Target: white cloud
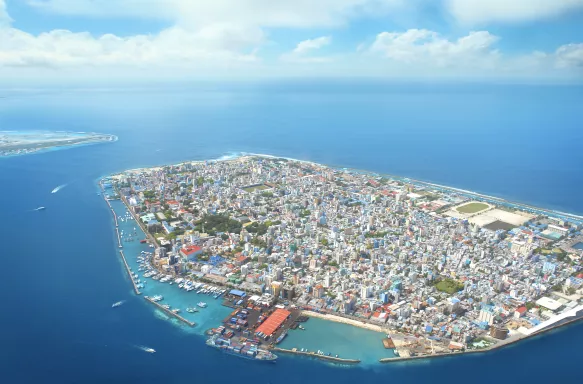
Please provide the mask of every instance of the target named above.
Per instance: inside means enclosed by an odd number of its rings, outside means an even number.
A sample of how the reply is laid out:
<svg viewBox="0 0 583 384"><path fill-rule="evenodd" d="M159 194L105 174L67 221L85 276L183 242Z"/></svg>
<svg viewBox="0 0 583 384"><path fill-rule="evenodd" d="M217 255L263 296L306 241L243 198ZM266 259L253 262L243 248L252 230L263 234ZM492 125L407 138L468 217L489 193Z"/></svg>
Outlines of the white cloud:
<svg viewBox="0 0 583 384"><path fill-rule="evenodd" d="M414 64L426 66L448 67L457 66L466 67L471 66L490 67L497 61L498 53L491 47L497 42L499 38L486 31L472 32L465 36L453 41L448 40L435 32L423 29L410 29L403 33L393 32L381 32L369 49L373 52L379 53L391 60L408 64Z"/></svg>
<svg viewBox="0 0 583 384"><path fill-rule="evenodd" d="M462 23L475 24L483 24L491 22L519 22L532 21L550 18L561 15L574 10L583 9L583 0L446 0L446 6L453 16Z"/></svg>
<svg viewBox="0 0 583 384"><path fill-rule="evenodd" d="M235 62L256 60L255 54L245 52L246 48L256 46L262 42L264 33L259 29L248 29L242 30L235 28L214 26L194 32L175 27L164 30L156 35L137 35L129 37L121 37L110 34L95 37L88 33L75 33L65 30L55 30L37 35L33 35L14 28L0 28L0 65L11 66L44 66L57 67L113 65L118 66L146 66L153 65L179 67L195 67L204 62L213 62L213 65L229 65Z"/></svg>
<svg viewBox="0 0 583 384"><path fill-rule="evenodd" d="M327 57L320 57L308 56L315 51L317 51L331 43L332 39L330 36L323 36L317 38L304 40L297 44L297 46L290 52L283 54L280 58L281 60L288 61L309 63L326 62L332 60Z"/></svg>
<svg viewBox="0 0 583 384"><path fill-rule="evenodd" d="M320 49L325 46L329 45L331 42L331 37L327 36L323 36L318 38L305 40L297 44L296 48L293 51L294 53L299 55L306 54L312 51Z"/></svg>
<svg viewBox="0 0 583 384"><path fill-rule="evenodd" d="M583 69L583 43L581 44L570 44L559 47L555 53L557 67L562 68L572 68Z"/></svg>

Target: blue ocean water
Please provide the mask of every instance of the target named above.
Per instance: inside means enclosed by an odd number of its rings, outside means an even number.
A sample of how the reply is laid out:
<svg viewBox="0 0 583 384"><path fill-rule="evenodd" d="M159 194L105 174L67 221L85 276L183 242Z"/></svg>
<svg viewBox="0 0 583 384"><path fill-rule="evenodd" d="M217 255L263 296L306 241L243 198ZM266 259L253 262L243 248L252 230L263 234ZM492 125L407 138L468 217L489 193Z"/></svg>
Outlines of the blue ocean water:
<svg viewBox="0 0 583 384"><path fill-rule="evenodd" d="M583 205L579 192L583 186L582 112L583 91L582 87L444 85L299 82L295 84L213 85L114 90L55 90L39 92L1 92L0 130L53 130L94 131L118 135L118 142L24 156L0 159L0 179L2 187L2 275L0 282L4 306L0 318L0 383L56 382L63 383L142 382L180 382L225 383L237 380L262 383L352 382L365 379L405 382L451 382L452 376L474 382L491 382L493 374L501 381L577 382L578 348L583 341L583 323L486 355L459 356L422 362L343 368L307 359L282 356L276 365L263 365L227 356L205 347L199 334L207 324L203 321L194 330L185 330L155 312L152 306L134 295L118 256L111 214L97 191L96 180L102 176L129 168L227 156L242 152L270 154L411 177L582 215ZM159 351L151 356L135 347L144 344ZM124 299L128 302L114 311L111 303ZM56 194L50 193L57 185L68 184ZM48 207L46 211L32 212L39 205ZM286 342L293 344L293 334Z"/></svg>

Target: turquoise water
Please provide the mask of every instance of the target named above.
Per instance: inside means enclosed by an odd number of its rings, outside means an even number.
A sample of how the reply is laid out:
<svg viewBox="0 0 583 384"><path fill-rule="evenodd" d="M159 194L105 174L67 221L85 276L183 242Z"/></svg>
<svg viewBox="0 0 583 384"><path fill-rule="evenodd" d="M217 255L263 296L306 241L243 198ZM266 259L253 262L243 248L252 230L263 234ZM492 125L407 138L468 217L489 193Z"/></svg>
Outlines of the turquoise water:
<svg viewBox="0 0 583 384"><path fill-rule="evenodd" d="M146 237L134 220L127 220L123 222L118 217L124 217L127 210L120 200L109 201L117 214L120 232L133 233L135 227L138 234L134 242L122 242L125 258L132 271L138 274L141 281L145 282L139 298L144 305L152 308L158 317L168 320L186 332L202 335L207 329L218 326L223 319L233 310L222 305L221 297L215 300L213 296L198 294L194 291L188 292L179 288L177 284L161 283L156 280L142 277L143 273L138 271L139 265L136 258L144 251L151 253L154 249L138 241ZM156 295L161 295L165 298L159 304L168 304L173 308L181 309L180 315L186 319L195 322L197 326L191 327L175 318L158 309L142 297ZM187 307L196 307L197 302L207 302L207 308L201 308L195 313L186 312ZM120 267L130 286L131 282L118 252ZM130 294L137 297L132 289ZM113 216L111 222L114 226Z"/></svg>
<svg viewBox="0 0 583 384"><path fill-rule="evenodd" d="M288 331L288 335L278 346L286 349L299 348L297 349L306 348L310 351L321 351L344 358L361 360L363 365L369 365L377 363L380 358L395 357L391 349L385 349L382 343L382 339L387 336L383 333L356 327L346 324L338 323L316 318L310 318L307 322L302 324L306 330L297 329Z"/></svg>

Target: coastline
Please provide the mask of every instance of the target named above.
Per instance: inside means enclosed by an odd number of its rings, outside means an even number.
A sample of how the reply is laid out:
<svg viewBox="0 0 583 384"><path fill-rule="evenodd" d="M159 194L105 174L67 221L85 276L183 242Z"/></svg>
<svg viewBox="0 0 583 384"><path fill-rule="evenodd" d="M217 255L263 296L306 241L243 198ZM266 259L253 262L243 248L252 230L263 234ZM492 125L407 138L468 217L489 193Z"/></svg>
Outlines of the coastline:
<svg viewBox="0 0 583 384"><path fill-rule="evenodd" d="M445 353L437 353L419 356L397 357L379 359L378 362L383 363L399 362L469 354L484 353L503 348L531 338L537 337L549 332L575 323L583 319L583 313L580 317L542 329L531 334L502 340L491 346L482 349ZM391 332L388 328L366 322L347 318L340 315L320 313L302 309L302 314L306 316L349 325L385 334L390 336ZM519 207L530 207L544 211L547 215L551 216L560 214L583 219L583 217L562 212L550 211L521 203L515 203L499 198L473 192L412 179L406 179L410 182L441 188L458 193L468 194L480 198L489 198L501 202L515 204ZM157 241L143 226L137 215L133 212L124 196L120 194L120 199L139 225L140 229L148 239L157 247ZM292 354L309 356L332 361L337 358L331 358L311 352L304 352L274 347L273 350ZM297 160L267 155L248 154L239 157L213 160L207 161L241 161L255 157L263 157L276 159ZM164 308L146 297L146 299L168 314L191 326L195 324ZM124 172L138 172L149 170L161 169L165 166L132 169ZM344 362L350 364L358 364L360 360L338 358L336 362ZM207 160L181 162L173 165L190 164L203 164ZM116 220L116 232L117 230L117 217L108 200L104 197ZM305 161L305 163L314 164L321 167L332 169L328 166ZM129 267L121 250L120 254L127 268ZM132 279L136 294L141 294ZM403 180L402 177L390 175L390 177ZM122 247L118 231L118 240L120 248ZM128 273L131 279L131 273L128 269ZM115 178L117 174L109 176ZM102 190L103 186L99 183Z"/></svg>

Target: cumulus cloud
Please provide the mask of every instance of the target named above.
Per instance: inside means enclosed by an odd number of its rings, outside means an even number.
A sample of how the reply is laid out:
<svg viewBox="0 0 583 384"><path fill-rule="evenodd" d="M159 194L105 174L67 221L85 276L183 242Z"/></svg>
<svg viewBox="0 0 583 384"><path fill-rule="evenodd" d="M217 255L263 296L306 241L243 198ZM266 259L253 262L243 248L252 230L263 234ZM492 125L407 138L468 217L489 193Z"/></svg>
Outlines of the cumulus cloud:
<svg viewBox="0 0 583 384"><path fill-rule="evenodd" d="M312 53L319 50L324 47L330 44L333 39L329 36L323 36L317 38L304 40L298 43L296 47L290 52L284 54L279 58L284 61L303 62L307 63L310 62L316 63L317 62L326 62L331 60L327 57L322 57L308 56Z"/></svg>
<svg viewBox="0 0 583 384"><path fill-rule="evenodd" d="M246 53L244 49L260 44L263 39L262 30L240 30L236 28L214 26L194 32L175 27L169 28L155 35L139 35L124 37L108 34L96 37L86 32L76 33L65 30L55 30L37 35L33 35L14 28L0 28L0 65L13 66L48 66L57 67L114 65L119 66L136 66L161 65L191 67L203 61L212 61L217 64L226 65L235 62L257 60L253 52Z"/></svg>
<svg viewBox="0 0 583 384"><path fill-rule="evenodd" d="M377 35L376 39L369 49L373 52L379 53L389 59L408 64L421 64L427 66L437 66L441 67L454 66L478 66L482 67L492 66L498 57L498 53L492 46L498 41L498 37L493 35L486 31L470 32L467 36L451 41L441 36L436 32L424 29L410 29L404 32L383 32Z"/></svg>
<svg viewBox="0 0 583 384"><path fill-rule="evenodd" d="M446 6L453 16L462 23L477 24L483 24L491 22L519 22L532 21L554 17L578 9L583 9L583 0L446 0Z"/></svg>
<svg viewBox="0 0 583 384"><path fill-rule="evenodd" d="M556 61L556 65L560 68L574 68L583 69L583 44L567 44L559 47L555 53Z"/></svg>

